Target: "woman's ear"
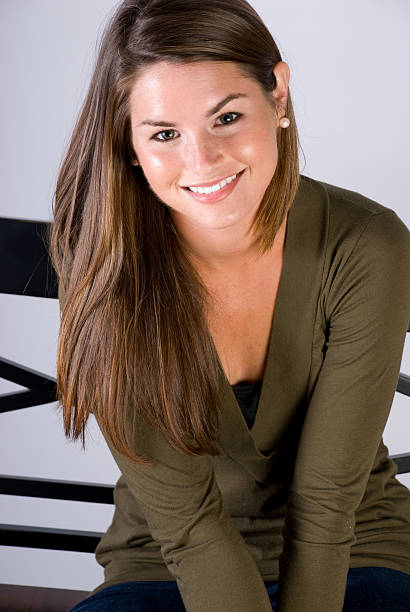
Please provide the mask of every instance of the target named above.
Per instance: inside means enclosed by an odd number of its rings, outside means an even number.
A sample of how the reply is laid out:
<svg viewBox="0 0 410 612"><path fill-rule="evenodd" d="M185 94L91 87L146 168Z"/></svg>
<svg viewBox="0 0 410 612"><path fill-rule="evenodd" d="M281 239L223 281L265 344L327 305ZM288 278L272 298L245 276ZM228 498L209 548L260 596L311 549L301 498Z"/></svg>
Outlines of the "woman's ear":
<svg viewBox="0 0 410 612"><path fill-rule="evenodd" d="M271 92L276 104L278 108L278 120L286 114L286 108L290 75L290 72L288 64L280 60L275 66L273 70L276 80L276 86L275 90Z"/></svg>

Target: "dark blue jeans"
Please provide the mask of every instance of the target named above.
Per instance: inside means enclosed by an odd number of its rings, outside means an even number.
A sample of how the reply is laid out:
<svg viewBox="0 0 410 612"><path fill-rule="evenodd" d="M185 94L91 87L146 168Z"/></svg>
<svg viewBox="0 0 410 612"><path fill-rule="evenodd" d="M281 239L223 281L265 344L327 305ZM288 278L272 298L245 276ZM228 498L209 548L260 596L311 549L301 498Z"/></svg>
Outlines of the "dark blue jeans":
<svg viewBox="0 0 410 612"><path fill-rule="evenodd" d="M393 569L378 567L365 567L361 568L351 568L348 573L343 612L410 612L410 575ZM175 581L137 581L118 584L101 590L76 605L70 612L186 612ZM272 609L276 611L277 582L265 583L272 605Z"/></svg>

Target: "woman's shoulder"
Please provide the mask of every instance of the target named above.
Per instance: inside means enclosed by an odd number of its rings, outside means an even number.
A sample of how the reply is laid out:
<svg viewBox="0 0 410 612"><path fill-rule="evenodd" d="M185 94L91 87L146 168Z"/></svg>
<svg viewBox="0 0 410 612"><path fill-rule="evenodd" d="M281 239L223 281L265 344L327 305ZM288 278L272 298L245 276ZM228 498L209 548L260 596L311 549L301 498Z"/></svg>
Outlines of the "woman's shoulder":
<svg viewBox="0 0 410 612"><path fill-rule="evenodd" d="M381 311L382 305L388 303L397 318L400 309L404 312L403 319L408 322L410 299L410 285L407 281L410 264L410 233L405 223L394 210L358 192L317 180L305 177L301 186L304 197L298 200L298 230L307 227L312 232L311 237L323 294L323 310L325 319L329 320L334 312L350 300L353 305L349 316L368 319L376 307ZM297 235L304 237L300 230Z"/></svg>
<svg viewBox="0 0 410 612"><path fill-rule="evenodd" d="M391 208L359 192L329 183L303 175L301 175L301 187L310 192L318 197L322 196L328 201L329 207L329 212L335 215L339 213L345 217L350 216L353 218L368 218L372 215L390 211L394 212Z"/></svg>
<svg viewBox="0 0 410 612"><path fill-rule="evenodd" d="M307 213L309 206L309 202L321 202L317 208L320 213L322 223L326 228L328 247L332 245L340 247L344 246L348 248L356 243L362 234L378 236L379 240L385 241L391 245L396 241L403 243L410 242L409 230L398 214L392 208L356 191L305 176L301 174L301 190L307 197Z"/></svg>

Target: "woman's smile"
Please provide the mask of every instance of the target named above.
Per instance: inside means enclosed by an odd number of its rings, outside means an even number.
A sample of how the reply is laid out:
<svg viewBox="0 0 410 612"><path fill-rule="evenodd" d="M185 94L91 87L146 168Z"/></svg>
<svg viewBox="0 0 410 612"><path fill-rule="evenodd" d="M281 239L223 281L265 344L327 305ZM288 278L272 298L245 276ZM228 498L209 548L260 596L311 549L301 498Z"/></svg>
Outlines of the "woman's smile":
<svg viewBox="0 0 410 612"><path fill-rule="evenodd" d="M235 173L232 173L219 179L206 182L202 183L185 185L184 187L192 190L193 191L199 190L202 193L201 189L214 189L222 187L228 182L230 182L235 179L239 172Z"/></svg>
<svg viewBox="0 0 410 612"><path fill-rule="evenodd" d="M242 170L241 172L231 175L219 182L211 184L208 186L201 185L190 187L183 187L184 190L194 199L199 202L212 204L223 200L232 193L239 182L245 170Z"/></svg>

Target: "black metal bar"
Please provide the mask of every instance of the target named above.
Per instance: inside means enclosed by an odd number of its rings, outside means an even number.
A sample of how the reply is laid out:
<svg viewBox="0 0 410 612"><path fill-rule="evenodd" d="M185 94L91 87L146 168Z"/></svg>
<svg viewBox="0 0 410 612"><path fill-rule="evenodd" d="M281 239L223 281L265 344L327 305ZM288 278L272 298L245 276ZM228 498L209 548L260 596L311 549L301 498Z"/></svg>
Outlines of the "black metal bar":
<svg viewBox="0 0 410 612"><path fill-rule="evenodd" d="M95 503L113 504L113 485L105 484L90 483L36 478L28 478L17 476L3 476L0 476L0 494L13 495L40 498L54 499Z"/></svg>
<svg viewBox="0 0 410 612"><path fill-rule="evenodd" d="M56 379L40 372L0 356L0 377L29 389L38 390L43 390L46 388L51 388L56 383Z"/></svg>
<svg viewBox="0 0 410 612"><path fill-rule="evenodd" d="M36 390L32 391L33 390L18 391L6 394L0 395L0 413L3 413L30 407L38 406L56 401L56 389L55 384L53 389L46 389L43 391Z"/></svg>
<svg viewBox="0 0 410 612"><path fill-rule="evenodd" d="M24 295L56 299L58 295L58 280L49 255L48 236L48 231L50 227L50 222L8 218L0 217L0 293L16 295Z"/></svg>
<svg viewBox="0 0 410 612"><path fill-rule="evenodd" d="M397 386L396 391L410 397L410 378L407 374L401 373L400 373Z"/></svg>
<svg viewBox="0 0 410 612"><path fill-rule="evenodd" d="M0 545L56 550L80 552L94 553L97 545L103 534L104 533L73 530L27 526L0 524Z"/></svg>
<svg viewBox="0 0 410 612"><path fill-rule="evenodd" d="M391 455L390 458L395 462L398 467L398 471L397 474L399 474L410 473L410 454L408 453L403 453L401 454Z"/></svg>

